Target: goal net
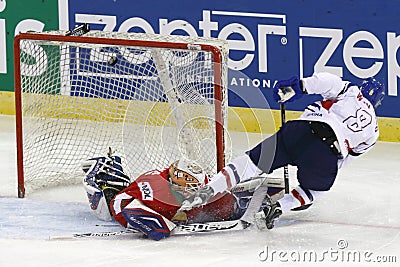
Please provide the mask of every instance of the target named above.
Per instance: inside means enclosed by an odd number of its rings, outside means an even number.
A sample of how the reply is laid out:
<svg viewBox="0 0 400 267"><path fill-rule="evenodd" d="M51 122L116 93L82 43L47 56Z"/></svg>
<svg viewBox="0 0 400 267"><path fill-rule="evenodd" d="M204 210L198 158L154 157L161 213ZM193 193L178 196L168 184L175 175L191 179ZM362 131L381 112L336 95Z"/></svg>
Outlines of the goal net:
<svg viewBox="0 0 400 267"><path fill-rule="evenodd" d="M17 35L14 42L15 58L15 85L17 132L18 194L22 198L26 193L44 187L81 183L84 176L80 164L88 158L106 155L110 147L116 154L122 156L125 173L133 179L142 173L154 169L161 169L181 158L197 161L210 174L216 173L229 157L225 150L224 128L227 120L227 61L228 47L225 41L209 38L194 38L186 36L173 36L146 34L91 31L81 36L67 36L65 31L53 31L41 33L24 33Z"/></svg>

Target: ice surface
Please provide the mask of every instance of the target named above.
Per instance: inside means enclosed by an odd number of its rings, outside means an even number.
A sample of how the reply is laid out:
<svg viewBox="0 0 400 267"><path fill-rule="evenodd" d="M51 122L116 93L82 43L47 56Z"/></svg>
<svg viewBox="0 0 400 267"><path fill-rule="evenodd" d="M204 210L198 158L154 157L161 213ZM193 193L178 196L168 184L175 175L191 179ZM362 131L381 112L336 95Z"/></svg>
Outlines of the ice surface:
<svg viewBox="0 0 400 267"><path fill-rule="evenodd" d="M400 144L379 142L371 152L353 162L340 172L333 188L309 210L285 214L272 231L262 231L254 229L226 233L178 236L157 242L138 237L111 239L49 240L50 236L103 231L114 231L120 229L112 223L106 223L99 221L92 215L86 202L84 191L80 186L54 188L31 193L27 199L17 199L15 135L14 116L0 116L0 165L2 172L0 176L0 266L182 266L311 266L316 265L349 266L398 266L400 259L400 173L398 165L400 161ZM237 152L256 143L260 136L231 133L232 143ZM290 168L291 186L296 185L295 168ZM282 175L279 171L273 175Z"/></svg>

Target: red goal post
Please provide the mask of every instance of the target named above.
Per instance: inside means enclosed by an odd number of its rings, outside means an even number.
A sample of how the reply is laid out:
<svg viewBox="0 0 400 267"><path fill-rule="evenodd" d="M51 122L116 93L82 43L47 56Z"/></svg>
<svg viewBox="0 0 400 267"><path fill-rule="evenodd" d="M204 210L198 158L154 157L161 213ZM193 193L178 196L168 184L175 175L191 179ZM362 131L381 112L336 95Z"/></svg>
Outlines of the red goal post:
<svg viewBox="0 0 400 267"><path fill-rule="evenodd" d="M209 38L146 34L91 31L82 36L66 36L64 30L40 33L20 33L14 39L14 50L17 150L18 196L24 198L26 187L31 191L45 187L82 182L83 173L80 169L80 163L87 158L105 155L110 147L123 157L126 172L132 178L145 171L167 167L173 161L183 157L196 161L212 175L223 167L228 156L225 147L227 116L227 63L228 47L225 41Z"/></svg>

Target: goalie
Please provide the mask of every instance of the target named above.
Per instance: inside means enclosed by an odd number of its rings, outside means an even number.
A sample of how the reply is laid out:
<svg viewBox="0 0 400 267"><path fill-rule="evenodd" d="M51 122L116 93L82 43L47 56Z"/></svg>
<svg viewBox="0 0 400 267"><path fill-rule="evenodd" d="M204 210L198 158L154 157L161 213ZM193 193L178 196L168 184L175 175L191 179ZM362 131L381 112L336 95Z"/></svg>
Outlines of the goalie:
<svg viewBox="0 0 400 267"><path fill-rule="evenodd" d="M173 228L178 224L230 220L235 220L241 218L249 204L255 189L250 187L233 193L227 191L216 194L211 198L208 204L189 210L182 210L181 205L189 198L194 195L201 188L203 192L207 192L207 184L210 178L196 163L182 159L174 162L169 167L162 170L152 170L141 175L131 183L129 177L124 174L120 157L109 153L107 157L92 158L83 164L83 170L86 174L83 184L86 190L90 206L98 218L109 221L114 218L124 227L132 228L140 231L153 240L159 240L169 236ZM276 197L283 193L282 187L270 187L268 193Z"/></svg>

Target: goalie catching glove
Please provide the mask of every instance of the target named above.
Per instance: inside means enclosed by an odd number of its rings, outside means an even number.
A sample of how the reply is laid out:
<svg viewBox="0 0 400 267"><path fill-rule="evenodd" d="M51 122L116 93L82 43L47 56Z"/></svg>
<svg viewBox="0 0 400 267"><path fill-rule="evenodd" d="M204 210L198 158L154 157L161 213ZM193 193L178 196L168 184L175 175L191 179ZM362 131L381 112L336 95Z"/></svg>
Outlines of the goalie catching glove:
<svg viewBox="0 0 400 267"><path fill-rule="evenodd" d="M85 173L85 177L83 181L84 188L85 188L91 209L95 212L96 216L101 220L110 221L112 218L109 208L109 204L113 197L120 191L129 186L130 182L130 178L124 174L121 162L121 158L118 156L114 156L109 153L107 157L101 157L91 158L82 164L82 168Z"/></svg>
<svg viewBox="0 0 400 267"><path fill-rule="evenodd" d="M287 80L281 80L277 82L273 89L273 96L276 101L283 104L287 102L291 102L297 99L302 97L303 94L307 94L307 92L304 87L302 80L300 80L296 77L293 77Z"/></svg>
<svg viewBox="0 0 400 267"><path fill-rule="evenodd" d="M198 189L198 191L188 198L183 201L180 210L189 210L205 205L210 198L214 196L214 192L213 188L207 185L203 187Z"/></svg>

